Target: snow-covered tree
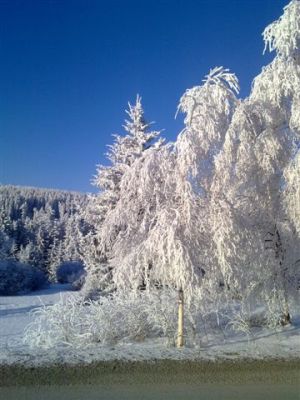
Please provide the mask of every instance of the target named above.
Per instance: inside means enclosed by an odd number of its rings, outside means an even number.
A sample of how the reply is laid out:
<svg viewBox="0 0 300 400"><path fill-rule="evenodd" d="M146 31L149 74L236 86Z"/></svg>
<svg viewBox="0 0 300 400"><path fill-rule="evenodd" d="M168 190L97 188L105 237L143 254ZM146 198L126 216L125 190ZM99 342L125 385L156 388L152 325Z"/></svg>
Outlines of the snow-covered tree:
<svg viewBox="0 0 300 400"><path fill-rule="evenodd" d="M283 195L284 207L287 215L296 232L300 237L300 146L294 159L293 158L285 171L285 185Z"/></svg>
<svg viewBox="0 0 300 400"><path fill-rule="evenodd" d="M269 301L271 293L276 293L278 306L284 315L284 320L289 321L288 290L289 261L286 256L285 235L287 231L282 194L285 184L284 173L297 152L300 136L299 94L300 90L299 41L300 5L299 1L292 1L285 9L282 17L265 29L264 36L266 47L277 50L277 55L271 64L264 68L259 76L255 78L250 96L241 103L236 110L226 136L223 150L217 158L217 171L213 187L214 194L210 209L216 249L221 270L229 286L236 289L240 295L246 295L247 289L251 288Z"/></svg>
<svg viewBox="0 0 300 400"><path fill-rule="evenodd" d="M299 148L295 157L290 163L284 172L285 185L282 194L282 204L285 214L285 220L283 226L285 229L285 245L286 249L285 256L287 264L289 267L288 274L288 278L294 288L298 289L300 285L300 148Z"/></svg>
<svg viewBox="0 0 300 400"><path fill-rule="evenodd" d="M133 163L137 158L141 157L142 153L152 145L161 132L149 130L150 124L145 122L143 107L142 109L141 97L137 95L135 106L128 103L129 110L125 110L129 117L129 120L125 120L124 128L126 136L114 135L114 143L108 146L109 150L106 154L107 158L110 163L110 166L99 165L97 169L97 173L93 181L94 185L99 188L100 192L96 199L96 205L98 213L101 219L105 219L106 214L110 209L114 208L119 198L120 184L122 177L126 171ZM102 224L100 219L98 223Z"/></svg>
<svg viewBox="0 0 300 400"><path fill-rule="evenodd" d="M85 290L87 295L99 290L104 290L107 286L111 287L111 280L112 266L108 264L108 256L115 241L125 227L117 221L114 221L112 216L120 201L121 187L124 175L128 174L131 169L137 160L142 159L144 152L152 147L162 146L163 140L158 138L160 132L150 130L150 124L145 122L143 109L140 96L137 96L135 105L128 104L129 108L126 112L128 115L129 119L125 121L124 128L126 133L124 136L114 135L114 143L109 146L107 157L110 162L109 166L98 165L97 173L94 179L94 184L100 189L100 193L91 200L90 209L91 220L95 227L95 233L87 236L85 242L88 248L86 252L85 263L88 267L88 274L86 280Z"/></svg>
<svg viewBox="0 0 300 400"><path fill-rule="evenodd" d="M12 244L12 239L6 234L4 230L0 229L0 259L6 259L10 258L10 251Z"/></svg>

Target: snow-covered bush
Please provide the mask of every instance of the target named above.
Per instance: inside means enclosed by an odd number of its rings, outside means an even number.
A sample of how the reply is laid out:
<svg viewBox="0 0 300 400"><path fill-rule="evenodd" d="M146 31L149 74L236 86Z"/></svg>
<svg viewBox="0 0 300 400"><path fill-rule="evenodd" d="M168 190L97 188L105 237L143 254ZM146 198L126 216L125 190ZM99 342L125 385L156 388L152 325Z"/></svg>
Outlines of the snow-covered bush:
<svg viewBox="0 0 300 400"><path fill-rule="evenodd" d="M12 295L24 293L31 291L36 290L42 287L47 284L47 280L45 275L40 271L33 267L29 265L25 264L12 260L5 260L0 262L0 295Z"/></svg>
<svg viewBox="0 0 300 400"><path fill-rule="evenodd" d="M85 272L84 266L81 262L75 261L69 261L61 264L57 269L56 273L56 277L58 282L63 284L67 283L71 283L74 288L79 290L82 286L84 282Z"/></svg>
<svg viewBox="0 0 300 400"><path fill-rule="evenodd" d="M171 288L164 288L150 291L123 291L95 300L85 300L81 297L75 295L61 298L60 302L49 306L41 306L33 311L33 322L25 329L24 343L33 348L42 348L47 349L58 346L67 346L79 348L97 344L101 346L121 344L132 342L140 342L150 338L163 338L167 346L174 346L176 341L177 327L177 291ZM199 290L194 293L194 303L185 307L185 320L184 337L186 345L191 346L199 345L204 346L213 336L222 334L223 340L232 340L233 335L246 335L248 339L257 333L259 329L267 327L274 328L280 326L281 321L275 318L280 315L265 307L252 306L234 301L226 303L224 296L220 293L215 302L210 304L203 302L205 294Z"/></svg>
<svg viewBox="0 0 300 400"><path fill-rule="evenodd" d="M103 345L129 341L142 341L150 337L160 337L165 338L167 344L174 344L177 324L177 292L172 289L163 289L165 290L119 292L109 296L103 297L96 301L90 300L86 301L76 296L63 297L59 303L49 306L43 306L33 311L34 317L33 322L27 327L24 338L25 343L33 347L49 348L58 345L65 345L80 347L96 343ZM191 324L187 324L188 331ZM188 336L191 332L186 332Z"/></svg>

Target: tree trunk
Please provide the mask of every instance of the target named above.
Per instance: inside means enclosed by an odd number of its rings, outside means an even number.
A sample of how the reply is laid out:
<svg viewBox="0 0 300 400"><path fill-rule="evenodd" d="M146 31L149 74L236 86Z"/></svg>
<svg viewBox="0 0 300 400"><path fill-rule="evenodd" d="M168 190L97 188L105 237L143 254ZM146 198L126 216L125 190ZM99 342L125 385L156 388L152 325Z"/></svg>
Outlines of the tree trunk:
<svg viewBox="0 0 300 400"><path fill-rule="evenodd" d="M184 304L183 295L183 291L181 288L178 293L178 327L177 344L177 348L182 348L184 344L183 336L184 326L184 321L183 323L184 315L184 310L183 308Z"/></svg>
<svg viewBox="0 0 300 400"><path fill-rule="evenodd" d="M283 298L284 304L284 312L281 321L281 325L284 326L290 324L291 320L290 311L289 313L288 293L288 289L286 285L287 277L286 267L284 267L284 251L281 238L280 233L275 224L275 233L276 237L275 248L275 256L279 261L279 274L278 278L280 279L280 284L283 292L284 300Z"/></svg>

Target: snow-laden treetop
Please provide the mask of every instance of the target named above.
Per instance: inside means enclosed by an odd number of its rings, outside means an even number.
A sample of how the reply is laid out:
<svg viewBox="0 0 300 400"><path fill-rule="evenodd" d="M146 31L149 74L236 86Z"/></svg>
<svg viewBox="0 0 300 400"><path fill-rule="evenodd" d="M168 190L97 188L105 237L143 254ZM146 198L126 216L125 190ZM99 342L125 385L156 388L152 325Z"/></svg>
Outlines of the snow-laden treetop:
<svg viewBox="0 0 300 400"><path fill-rule="evenodd" d="M235 102L235 93L239 93L239 86L237 78L234 74L229 72L229 70L222 67L214 67L205 77L203 85L194 87L186 91L180 100L177 112L180 111L186 113L185 124L190 127L194 127L195 123L199 125L203 124L204 119L217 112L224 112L227 116L231 111L231 102Z"/></svg>
<svg viewBox="0 0 300 400"><path fill-rule="evenodd" d="M277 20L266 27L263 33L263 37L265 44L264 53L269 47L269 51L276 50L277 54L284 57L289 57L298 58L300 55L300 0L292 0L284 9L283 15Z"/></svg>

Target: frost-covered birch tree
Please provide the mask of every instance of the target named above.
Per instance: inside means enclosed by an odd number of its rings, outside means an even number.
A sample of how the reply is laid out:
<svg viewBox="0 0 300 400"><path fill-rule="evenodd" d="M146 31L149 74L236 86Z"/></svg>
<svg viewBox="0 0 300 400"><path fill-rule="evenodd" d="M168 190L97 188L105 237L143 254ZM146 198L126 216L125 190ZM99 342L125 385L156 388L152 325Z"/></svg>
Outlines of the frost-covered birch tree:
<svg viewBox="0 0 300 400"><path fill-rule="evenodd" d="M265 297L268 304L274 303L281 311L284 323L290 320L288 301L288 278L291 261L286 257L285 238L286 231L285 210L282 193L286 184L285 172L299 147L300 120L299 109L300 78L299 59L300 35L300 1L294 0L285 9L282 17L267 27L263 34L266 47L277 52L275 59L255 78L250 96L237 107L226 136L223 150L217 159L217 173L214 182L214 195L211 207L215 246L220 268L232 293L235 288L241 297L245 296L250 291Z"/></svg>
<svg viewBox="0 0 300 400"><path fill-rule="evenodd" d="M282 204L284 211L284 215L285 241L286 251L285 255L287 264L289 267L288 274L289 286L293 291L299 289L300 283L300 149L299 147L297 153L284 172L284 189L282 193Z"/></svg>
<svg viewBox="0 0 300 400"><path fill-rule="evenodd" d="M170 286L183 289L188 302L191 301L193 289L199 286L205 273L208 255L207 250L209 238L206 231L206 207L209 201L209 193L210 179L214 156L222 145L227 126L230 122L237 100L235 96L238 86L236 77L224 68L216 68L209 73L203 84L187 91L180 100L179 109L186 113L186 126L175 145L154 146L143 153L142 157L136 161L123 177L121 184L120 199L110 216L109 221L124 228L113 245L110 262L113 267L113 278L117 288L154 287L158 285ZM111 236L111 224L106 224L102 231L105 235L102 240Z"/></svg>

